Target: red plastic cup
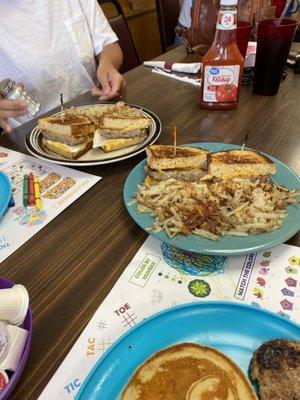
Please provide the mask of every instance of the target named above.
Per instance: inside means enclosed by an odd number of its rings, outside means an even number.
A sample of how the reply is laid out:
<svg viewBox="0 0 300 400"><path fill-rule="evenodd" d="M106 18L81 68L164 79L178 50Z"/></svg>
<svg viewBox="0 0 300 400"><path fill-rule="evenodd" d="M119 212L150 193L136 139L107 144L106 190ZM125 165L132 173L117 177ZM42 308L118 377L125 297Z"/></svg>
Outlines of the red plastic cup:
<svg viewBox="0 0 300 400"><path fill-rule="evenodd" d="M283 72L295 33L297 26L297 21L288 19L282 20L281 24L277 25L277 19L261 21L258 25L257 46L253 92L256 94L269 96L276 95L278 92Z"/></svg>
<svg viewBox="0 0 300 400"><path fill-rule="evenodd" d="M237 44L242 55L245 58L248 45L249 38L252 25L248 22L244 21L238 21L237 24Z"/></svg>

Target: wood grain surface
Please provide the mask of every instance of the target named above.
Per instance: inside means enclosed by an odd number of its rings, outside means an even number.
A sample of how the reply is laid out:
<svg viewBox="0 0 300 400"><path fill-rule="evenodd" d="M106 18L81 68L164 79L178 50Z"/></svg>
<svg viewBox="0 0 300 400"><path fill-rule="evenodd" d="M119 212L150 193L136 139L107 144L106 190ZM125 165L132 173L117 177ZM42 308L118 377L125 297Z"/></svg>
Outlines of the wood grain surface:
<svg viewBox="0 0 300 400"><path fill-rule="evenodd" d="M100 304L107 295L146 237L145 233L131 220L123 204L122 197L123 184L129 172L145 156L144 154L126 161L104 166L79 168L86 172L102 176L102 180L81 197L0 265L0 275L26 286L29 291L34 323L32 349L24 372L11 400L36 400ZM127 85L125 101L145 107L157 114L164 126L158 143L171 143L171 127L176 125L178 129L178 144L207 141L242 144L245 134L250 130L248 146L275 156L300 175L300 78L291 71L283 82L278 95L274 97L259 97L252 94L251 87L243 89L238 109L231 111L204 111L199 108L199 89L191 85L152 74L150 70L142 66L126 74ZM0 145L26 153L24 137L36 123L33 121L15 130L12 134L0 137ZM193 56L188 56L183 48L177 48L159 58L171 61L194 61ZM85 94L72 101L72 105L86 104L96 100ZM292 244L300 246L300 234L288 241Z"/></svg>

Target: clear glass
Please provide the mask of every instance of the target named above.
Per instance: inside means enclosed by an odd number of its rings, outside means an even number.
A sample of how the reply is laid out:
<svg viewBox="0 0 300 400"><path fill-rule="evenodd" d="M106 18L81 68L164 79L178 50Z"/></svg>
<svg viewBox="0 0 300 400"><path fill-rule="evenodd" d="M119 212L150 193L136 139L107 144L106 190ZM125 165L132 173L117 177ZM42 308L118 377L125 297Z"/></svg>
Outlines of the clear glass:
<svg viewBox="0 0 300 400"><path fill-rule="evenodd" d="M253 89L254 94L271 96L277 94L278 92L283 72L295 33L297 26L297 21L286 19L282 20L280 25L277 25L277 19L261 21L258 26L257 49L255 67L255 71Z"/></svg>

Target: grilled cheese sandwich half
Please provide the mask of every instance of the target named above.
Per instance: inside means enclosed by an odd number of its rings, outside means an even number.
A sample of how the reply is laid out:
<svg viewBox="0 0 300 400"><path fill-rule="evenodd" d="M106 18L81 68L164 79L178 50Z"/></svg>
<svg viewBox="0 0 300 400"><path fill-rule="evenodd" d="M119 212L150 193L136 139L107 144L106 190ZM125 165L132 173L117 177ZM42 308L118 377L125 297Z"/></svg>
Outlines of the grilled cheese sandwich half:
<svg viewBox="0 0 300 400"><path fill-rule="evenodd" d="M59 115L41 118L38 122L38 128L42 130L42 145L45 149L62 157L69 159L76 159L80 157L92 148L94 129L95 131L95 126L88 118L84 116L65 113L65 116Z"/></svg>
<svg viewBox="0 0 300 400"><path fill-rule="evenodd" d="M104 115L101 120L101 127L95 131L93 146L95 148L99 147L106 152L108 152L132 146L142 142L146 139L152 121L148 117L142 116L130 117L124 116L108 115Z"/></svg>
<svg viewBox="0 0 300 400"><path fill-rule="evenodd" d="M92 144L93 142L91 139L90 141L75 145L70 145L66 143L56 141L48 139L43 138L42 143L43 147L47 149L51 152L61 156L68 159L77 159L83 155L92 148Z"/></svg>
<svg viewBox="0 0 300 400"><path fill-rule="evenodd" d="M276 172L276 165L267 157L258 152L250 150L229 150L227 151L222 151L214 153L210 153L208 157L208 174L214 177L224 179L230 179L236 177L256 177L275 174Z"/></svg>
<svg viewBox="0 0 300 400"><path fill-rule="evenodd" d="M176 154L174 154L174 146L158 145L151 145L146 149L147 157L147 164L145 167L146 174L156 180L160 180L162 181L170 179L174 179L182 181L193 182L198 181L206 175L206 169L207 151L199 148L176 147Z"/></svg>

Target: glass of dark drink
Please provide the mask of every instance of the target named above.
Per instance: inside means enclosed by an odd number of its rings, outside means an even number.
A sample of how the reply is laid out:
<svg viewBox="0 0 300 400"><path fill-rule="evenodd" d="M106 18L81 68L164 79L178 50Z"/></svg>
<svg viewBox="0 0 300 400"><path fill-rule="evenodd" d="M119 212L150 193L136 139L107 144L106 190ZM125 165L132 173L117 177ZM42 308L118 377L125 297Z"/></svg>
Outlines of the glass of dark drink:
<svg viewBox="0 0 300 400"><path fill-rule="evenodd" d="M270 96L278 94L278 92L283 72L291 46L297 26L297 21L288 19L282 20L280 25L277 24L278 20L274 19L261 21L258 26L257 43L257 48L253 89L254 94Z"/></svg>
<svg viewBox="0 0 300 400"><path fill-rule="evenodd" d="M246 53L250 34L252 26L250 22L240 21L238 21L237 24L237 36L236 34L237 40L237 44L242 55L245 58Z"/></svg>

